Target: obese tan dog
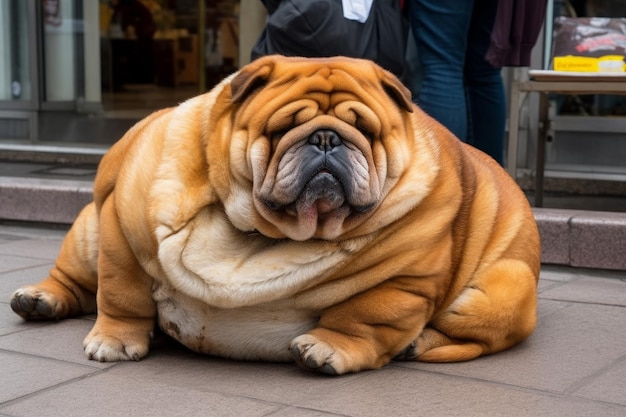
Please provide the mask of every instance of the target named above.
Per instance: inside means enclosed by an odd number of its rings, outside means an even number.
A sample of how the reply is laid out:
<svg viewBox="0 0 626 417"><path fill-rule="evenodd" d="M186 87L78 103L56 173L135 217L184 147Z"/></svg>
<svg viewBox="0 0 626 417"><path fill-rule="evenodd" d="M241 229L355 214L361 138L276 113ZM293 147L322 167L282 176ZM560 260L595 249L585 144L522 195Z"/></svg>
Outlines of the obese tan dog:
<svg viewBox="0 0 626 417"><path fill-rule="evenodd" d="M64 241L54 268L43 282L16 290L10 303L15 312L26 319L58 319L97 311L97 321L83 343L88 358L101 361L137 360L147 355L155 325L196 352L246 360L295 361L302 366L334 375L381 367L393 359L446 362L467 360L506 349L526 339L536 324L536 288L540 265L539 237L532 212L518 185L491 158L461 142L412 103L409 91L392 75L369 61L342 58L312 59L269 56L249 64L208 93L153 114L133 127L103 158L94 185L94 201L82 211Z"/></svg>

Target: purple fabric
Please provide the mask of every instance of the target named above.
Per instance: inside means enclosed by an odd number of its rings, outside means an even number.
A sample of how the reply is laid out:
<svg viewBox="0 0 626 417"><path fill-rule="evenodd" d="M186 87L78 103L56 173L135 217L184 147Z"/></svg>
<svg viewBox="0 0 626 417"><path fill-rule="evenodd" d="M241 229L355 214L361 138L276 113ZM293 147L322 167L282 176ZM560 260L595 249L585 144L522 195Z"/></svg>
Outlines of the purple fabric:
<svg viewBox="0 0 626 417"><path fill-rule="evenodd" d="M496 67L511 66L529 66L531 51L537 40L538 35L544 22L547 0L500 0L491 36L491 45L486 55L486 60Z"/></svg>

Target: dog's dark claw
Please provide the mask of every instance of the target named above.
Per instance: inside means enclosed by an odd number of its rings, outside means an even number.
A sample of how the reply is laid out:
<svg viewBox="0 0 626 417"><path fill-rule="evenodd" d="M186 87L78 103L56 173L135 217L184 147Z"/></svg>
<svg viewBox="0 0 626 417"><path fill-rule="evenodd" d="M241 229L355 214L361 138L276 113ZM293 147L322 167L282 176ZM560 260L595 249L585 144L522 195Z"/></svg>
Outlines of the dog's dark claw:
<svg viewBox="0 0 626 417"><path fill-rule="evenodd" d="M323 367L318 368L319 371L326 374L331 375L338 375L338 374L334 367L331 365L327 363L322 366Z"/></svg>

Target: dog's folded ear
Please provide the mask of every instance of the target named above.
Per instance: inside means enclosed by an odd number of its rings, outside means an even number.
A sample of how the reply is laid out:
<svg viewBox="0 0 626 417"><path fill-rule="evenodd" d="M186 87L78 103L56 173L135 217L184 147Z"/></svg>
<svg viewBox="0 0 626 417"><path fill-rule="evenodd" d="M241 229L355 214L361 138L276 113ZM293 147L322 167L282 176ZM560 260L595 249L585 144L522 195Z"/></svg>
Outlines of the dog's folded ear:
<svg viewBox="0 0 626 417"><path fill-rule="evenodd" d="M253 91L263 86L267 81L273 69L273 61L267 57L263 57L244 67L233 79L230 84L232 99L233 102L240 102Z"/></svg>
<svg viewBox="0 0 626 417"><path fill-rule="evenodd" d="M411 92L396 76L386 70L382 70L382 74L380 77L382 85L386 93L403 109L413 113L413 105Z"/></svg>

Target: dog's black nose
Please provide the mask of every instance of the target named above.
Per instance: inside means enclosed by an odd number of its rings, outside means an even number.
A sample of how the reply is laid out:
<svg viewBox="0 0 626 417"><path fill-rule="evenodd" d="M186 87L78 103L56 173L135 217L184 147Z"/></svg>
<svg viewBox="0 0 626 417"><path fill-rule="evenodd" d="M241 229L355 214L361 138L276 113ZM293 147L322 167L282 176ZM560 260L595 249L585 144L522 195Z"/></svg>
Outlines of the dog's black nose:
<svg viewBox="0 0 626 417"><path fill-rule="evenodd" d="M314 132L309 138L308 143L312 145L317 146L322 152L327 152L336 147L341 145L342 141L339 135L335 131L327 129L323 129Z"/></svg>

